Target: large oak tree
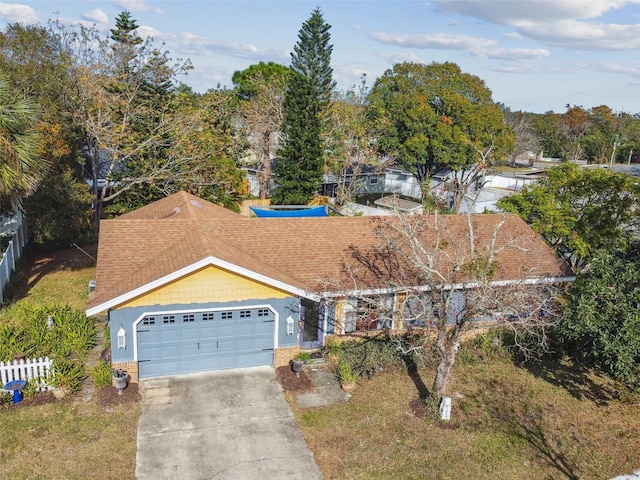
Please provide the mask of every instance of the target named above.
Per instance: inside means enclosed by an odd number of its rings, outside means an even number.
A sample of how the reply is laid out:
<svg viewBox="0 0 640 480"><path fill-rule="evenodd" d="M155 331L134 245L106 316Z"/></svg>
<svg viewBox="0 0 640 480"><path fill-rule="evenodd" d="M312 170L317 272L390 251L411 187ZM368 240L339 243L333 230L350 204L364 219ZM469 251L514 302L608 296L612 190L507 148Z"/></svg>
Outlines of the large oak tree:
<svg viewBox="0 0 640 480"><path fill-rule="evenodd" d="M491 99L491 92L482 80L476 76L462 72L455 63L430 64L408 63L397 64L377 79L368 97L370 117L377 129L377 141L380 152L414 175L422 187L423 200L429 198L429 180L436 173L448 167L457 173L450 185L453 201L453 210L457 211L470 188L482 175L494 158L504 159L514 147L514 132L504 123L501 107Z"/></svg>

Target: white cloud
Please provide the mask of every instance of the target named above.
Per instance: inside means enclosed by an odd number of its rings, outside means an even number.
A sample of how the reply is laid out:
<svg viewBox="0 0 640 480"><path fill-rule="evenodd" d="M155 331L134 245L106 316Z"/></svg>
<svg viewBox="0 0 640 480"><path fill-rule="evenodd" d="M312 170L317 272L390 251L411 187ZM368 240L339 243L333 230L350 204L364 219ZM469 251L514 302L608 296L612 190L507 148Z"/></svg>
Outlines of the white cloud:
<svg viewBox="0 0 640 480"><path fill-rule="evenodd" d="M147 26L142 25L137 28L136 32L140 38L145 39L149 37L156 39L163 37L163 33L154 28Z"/></svg>
<svg viewBox="0 0 640 480"><path fill-rule="evenodd" d="M82 19L91 22L98 24L105 24L109 22L109 19L107 15L102 9L96 9L89 12L82 14Z"/></svg>
<svg viewBox="0 0 640 480"><path fill-rule="evenodd" d="M548 44L586 50L631 50L640 48L640 25L598 24L581 22L573 20L565 20L548 24L528 24L524 23L518 28L522 35Z"/></svg>
<svg viewBox="0 0 640 480"><path fill-rule="evenodd" d="M430 49L465 50L470 50L476 48L484 48L496 45L497 41L483 38L442 33L426 35L399 35L389 34L382 32L373 32L370 37L381 43L395 45L409 48Z"/></svg>
<svg viewBox="0 0 640 480"><path fill-rule="evenodd" d="M422 59L417 56L416 54L408 52L378 52L375 56L387 62L392 65L399 63L409 62L416 63L424 63Z"/></svg>
<svg viewBox="0 0 640 480"><path fill-rule="evenodd" d="M38 18L35 10L27 5L18 4L0 3L0 20L13 23L19 23L32 24L38 22Z"/></svg>
<svg viewBox="0 0 640 480"><path fill-rule="evenodd" d="M150 37L165 42L171 51L180 52L180 56L202 56L209 57L217 55L223 55L236 58L253 60L257 62L262 61L272 61L287 64L290 60L290 55L288 51L263 50L250 43L238 43L223 41L201 36L188 32L181 32L177 34L169 34L165 32L161 32L150 27L142 26L137 29L138 34L143 38Z"/></svg>
<svg viewBox="0 0 640 480"><path fill-rule="evenodd" d="M370 36L378 42L408 48L450 50L464 51L473 57L503 60L534 60L550 55L549 50L543 49L511 48L500 48L497 41L490 39L442 33L427 35L396 35L379 32L374 32Z"/></svg>
<svg viewBox="0 0 640 480"><path fill-rule="evenodd" d="M555 21L571 19L591 19L596 18L611 10L619 9L627 5L640 4L640 0L519 0L515 1L485 0L436 0L437 7L444 12L457 13L475 17L493 23L511 25L523 20L538 22Z"/></svg>
<svg viewBox="0 0 640 480"><path fill-rule="evenodd" d="M543 49L506 48L490 48L486 49L478 49L471 52L473 56L481 58L488 58L498 60L509 60L513 61L524 60L534 60L549 56L550 54L549 50Z"/></svg>
<svg viewBox="0 0 640 480"><path fill-rule="evenodd" d="M622 24L594 22L594 20L609 12L633 5L640 4L640 0L523 0L516 1L475 0L438 0L437 4L440 10L474 17L491 23L516 27L516 34L545 44L574 49L593 50L627 50L640 48L640 24Z"/></svg>
<svg viewBox="0 0 640 480"><path fill-rule="evenodd" d="M640 66L614 63L604 63L602 64L589 65L585 67L591 71L598 71L603 73L607 73L625 75L640 79Z"/></svg>
<svg viewBox="0 0 640 480"><path fill-rule="evenodd" d="M115 5L127 11L132 12L146 12L151 11L156 13L160 13L164 12L160 9L155 9L150 6L145 0L114 0Z"/></svg>

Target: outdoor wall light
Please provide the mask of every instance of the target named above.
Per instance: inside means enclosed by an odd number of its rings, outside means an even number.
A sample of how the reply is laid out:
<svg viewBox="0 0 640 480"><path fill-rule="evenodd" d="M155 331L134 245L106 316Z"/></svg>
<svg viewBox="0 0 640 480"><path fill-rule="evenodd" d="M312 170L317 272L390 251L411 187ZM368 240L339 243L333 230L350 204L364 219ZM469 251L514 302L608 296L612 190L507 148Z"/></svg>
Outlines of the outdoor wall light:
<svg viewBox="0 0 640 480"><path fill-rule="evenodd" d="M294 319L293 319L290 314L286 319L286 334L289 335L293 335L294 333Z"/></svg>
<svg viewBox="0 0 640 480"><path fill-rule="evenodd" d="M126 349L126 332L122 325L118 331L117 336L117 341L118 349Z"/></svg>

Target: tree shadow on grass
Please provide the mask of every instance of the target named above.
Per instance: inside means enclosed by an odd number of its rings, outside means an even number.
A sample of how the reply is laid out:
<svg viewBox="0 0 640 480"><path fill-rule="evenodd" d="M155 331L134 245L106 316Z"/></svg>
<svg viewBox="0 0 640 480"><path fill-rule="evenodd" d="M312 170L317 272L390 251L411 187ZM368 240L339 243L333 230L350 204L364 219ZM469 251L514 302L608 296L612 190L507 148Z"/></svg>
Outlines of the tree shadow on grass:
<svg viewBox="0 0 640 480"><path fill-rule="evenodd" d="M82 247L83 251L75 247L49 252L37 252L30 246L26 247L12 275L4 293L4 303L11 303L27 297L30 291L41 279L55 271L70 270L79 270L95 266L95 260L97 252L97 245Z"/></svg>
<svg viewBox="0 0 640 480"><path fill-rule="evenodd" d="M600 406L607 406L609 402L618 398L619 392L609 384L605 378L601 376L603 382L596 382L592 377L598 375L589 369L575 362L554 357L545 359L541 362L530 362L518 364L519 367L525 369L537 377L541 378L553 385L561 387L565 390L574 398L578 400L589 400Z"/></svg>
<svg viewBox="0 0 640 480"><path fill-rule="evenodd" d="M537 459L551 467L563 476L554 475L547 478L565 478L569 480L579 480L579 476L575 458L565 449L567 432L561 429L554 431L552 426L545 425L545 411L543 407L530 405L527 401L521 398L522 390L506 385L495 379L489 379L479 390L477 395L469 397L482 406L483 411L487 413L490 419L480 420L482 424L491 425L496 429L505 431L508 435L517 437L525 441L533 450ZM574 437L573 442L578 441Z"/></svg>
<svg viewBox="0 0 640 480"><path fill-rule="evenodd" d="M418 366L413 356L409 355L403 355L402 358L403 361L407 370L408 375L413 382L417 389L420 400L424 403L430 398L430 392L420 376Z"/></svg>
<svg viewBox="0 0 640 480"><path fill-rule="evenodd" d="M510 427L516 435L524 440L537 451L538 458L556 470L566 478L570 480L580 480L577 471L577 467L573 465L562 450L545 431L541 415L523 414L516 411L512 411L506 414L507 418L502 418Z"/></svg>

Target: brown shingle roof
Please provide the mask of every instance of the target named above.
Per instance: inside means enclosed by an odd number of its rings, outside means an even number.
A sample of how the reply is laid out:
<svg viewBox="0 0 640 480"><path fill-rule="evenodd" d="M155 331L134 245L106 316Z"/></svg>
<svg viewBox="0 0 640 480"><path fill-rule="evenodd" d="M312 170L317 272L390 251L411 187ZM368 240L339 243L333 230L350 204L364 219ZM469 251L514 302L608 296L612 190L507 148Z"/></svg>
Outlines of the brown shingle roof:
<svg viewBox="0 0 640 480"><path fill-rule="evenodd" d="M324 282L336 279L352 257L349 250L355 247L363 251L373 248L381 242L376 234L390 221L390 217L332 217L310 218L247 218L186 193L181 192L112 220L106 220L101 223L95 293L90 297L88 309L94 311L133 291L210 258L302 291L317 292L325 288ZM525 275L532 277L562 277L572 274L566 264L516 215L478 215L473 218L476 244L481 247L490 241L496 223L505 221L496 238L496 246L512 245L517 248L505 248L498 257L499 268L495 278L501 280L519 280ZM447 215L438 217L447 242L446 251L453 254L456 247L468 241L466 216ZM423 244L433 247L435 240L432 217L418 216L414 220L429 222L416 234L423 238Z"/></svg>

